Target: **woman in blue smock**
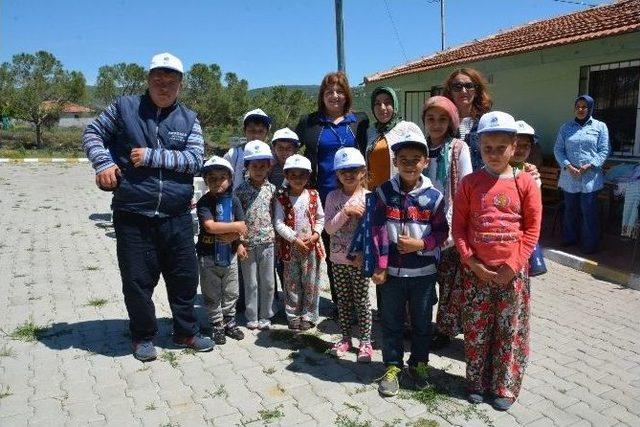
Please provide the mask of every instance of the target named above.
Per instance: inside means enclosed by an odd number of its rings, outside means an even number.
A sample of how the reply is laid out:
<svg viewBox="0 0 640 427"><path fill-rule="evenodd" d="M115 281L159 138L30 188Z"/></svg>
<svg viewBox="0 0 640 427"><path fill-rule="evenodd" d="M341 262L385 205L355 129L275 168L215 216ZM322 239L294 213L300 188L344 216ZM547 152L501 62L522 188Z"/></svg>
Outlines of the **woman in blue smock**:
<svg viewBox="0 0 640 427"><path fill-rule="evenodd" d="M582 251L587 254L595 252L598 248L600 237L600 227L597 202L599 190L603 188L604 182L603 165L607 158L610 151L608 131L606 124L592 117L594 106L594 99L587 95L582 95L577 98L574 104L575 118L563 124L558 133L554 151L554 155L561 169L558 186L564 191L564 216L562 237L564 246L576 245L580 242Z"/></svg>

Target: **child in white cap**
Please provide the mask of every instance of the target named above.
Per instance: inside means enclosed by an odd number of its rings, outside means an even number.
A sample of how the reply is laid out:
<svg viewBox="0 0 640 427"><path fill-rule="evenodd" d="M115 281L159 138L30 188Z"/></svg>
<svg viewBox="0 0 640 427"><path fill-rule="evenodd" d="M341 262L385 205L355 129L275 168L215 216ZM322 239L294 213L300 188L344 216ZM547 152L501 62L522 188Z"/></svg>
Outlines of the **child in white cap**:
<svg viewBox="0 0 640 427"><path fill-rule="evenodd" d="M356 312L360 343L357 359L360 362L370 362L373 352L371 344L371 330L372 322L369 295L369 278L364 276L356 263L347 258L347 253L360 219L364 215L366 188L366 164L364 158L358 149L351 147L338 149L334 158L334 167L338 180L338 188L329 193L326 200L325 215L325 229L330 236L330 259L333 263L332 271L334 278L339 323L342 335L342 339L334 345L330 351L335 357L343 357L352 347L351 323L352 313Z"/></svg>
<svg viewBox="0 0 640 427"><path fill-rule="evenodd" d="M290 330L307 330L313 328L318 321L319 311L319 297L320 263L325 254L320 235L324 226L324 211L317 191L306 188L312 171L310 162L305 156L294 154L287 159L283 168L287 184L276 197L274 226L278 234L277 243L278 257L284 261L285 312Z"/></svg>
<svg viewBox="0 0 640 427"><path fill-rule="evenodd" d="M282 186L284 179L284 172L283 167L287 159L292 155L297 153L300 142L297 134L288 128L275 130L271 143L275 159L275 161L270 172L269 177L270 182L274 184L278 189Z"/></svg>
<svg viewBox="0 0 640 427"><path fill-rule="evenodd" d="M244 162L249 174L247 178L235 191L245 213L245 221L248 232L243 242L247 250L247 258L240 261L244 283L245 315L247 319L247 329L269 329L271 324L270 320L273 315L272 305L274 294L274 245L275 235L273 227L273 208L272 201L277 188L267 180L273 158L270 145L258 140L247 142L244 149Z"/></svg>
<svg viewBox="0 0 640 427"><path fill-rule="evenodd" d="M494 111L483 115L479 121L480 152L485 166L464 178L454 200L453 235L462 263L462 284L465 302L462 315L463 330L465 338L466 373L470 403L480 403L489 398L496 410L507 410L518 396L529 352L529 294L528 261L539 236L542 210L540 190L531 175L512 167L509 163L516 149L516 123L512 116L504 112Z"/></svg>
<svg viewBox="0 0 640 427"><path fill-rule="evenodd" d="M523 120L516 121L516 148L510 163L516 169L531 173L538 186L541 187L541 181L540 176L535 165L527 162L533 147L537 144L538 138L533 127L531 126Z"/></svg>
<svg viewBox="0 0 640 427"><path fill-rule="evenodd" d="M197 244L200 278L200 284L204 299L205 305L213 331L212 335L216 344L224 344L226 340L225 334L240 341L245 336L236 324L235 316L236 312L236 302L239 294L238 283L238 265L235 259L235 255L224 265L216 264L216 240L234 244L239 258L246 257L246 252L239 238L247 233L247 228L244 221L244 214L239 199L231 194L231 186L233 174L233 169L229 162L219 156L213 156L203 165L202 174L209 191L198 200L197 207L197 213L200 224L200 231ZM219 199L226 196L232 196L231 222L216 221L217 211Z"/></svg>
<svg viewBox="0 0 640 427"><path fill-rule="evenodd" d="M243 130L244 138L238 139L238 144L232 147L225 153L224 158L229 161L234 169L233 186L234 191L245 179L244 148L247 142L255 140L265 141L270 128L272 119L260 108L249 111L243 116Z"/></svg>

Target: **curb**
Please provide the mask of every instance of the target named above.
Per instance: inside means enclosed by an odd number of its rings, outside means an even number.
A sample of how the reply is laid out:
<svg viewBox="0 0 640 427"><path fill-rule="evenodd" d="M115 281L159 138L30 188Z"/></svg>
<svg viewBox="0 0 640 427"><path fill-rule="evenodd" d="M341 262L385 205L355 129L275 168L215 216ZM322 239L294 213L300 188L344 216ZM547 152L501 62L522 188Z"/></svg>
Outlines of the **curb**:
<svg viewBox="0 0 640 427"><path fill-rule="evenodd" d="M543 249L544 257L563 265L577 270L582 271L595 277L604 279L608 281L618 283L635 290L640 290L640 275L608 267L601 265L596 262L554 249Z"/></svg>
<svg viewBox="0 0 640 427"><path fill-rule="evenodd" d="M0 158L0 163L62 163L87 163L89 158L21 158L17 159L11 158Z"/></svg>

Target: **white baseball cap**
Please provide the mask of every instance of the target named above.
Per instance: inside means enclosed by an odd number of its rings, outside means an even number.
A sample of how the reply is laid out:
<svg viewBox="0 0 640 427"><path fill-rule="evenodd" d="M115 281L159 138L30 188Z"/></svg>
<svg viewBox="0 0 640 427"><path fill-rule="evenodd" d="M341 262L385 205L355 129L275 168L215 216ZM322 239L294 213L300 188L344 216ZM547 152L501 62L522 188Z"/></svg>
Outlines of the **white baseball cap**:
<svg viewBox="0 0 640 427"><path fill-rule="evenodd" d="M344 147L339 149L336 153L334 157L334 170L353 168L361 167L367 165L364 158L359 150L353 147Z"/></svg>
<svg viewBox="0 0 640 427"><path fill-rule="evenodd" d="M535 132L534 128L524 121L522 120L518 120L520 121L516 121L516 125L517 129L516 134L521 135L529 135L534 137L534 140L538 138Z"/></svg>
<svg viewBox="0 0 640 427"><path fill-rule="evenodd" d="M243 125L246 125L247 120L251 119L263 122L269 129L271 125L271 119L262 109L258 108L246 113L243 118Z"/></svg>
<svg viewBox="0 0 640 427"><path fill-rule="evenodd" d="M214 155L205 162L201 171L201 175L204 176L209 172L215 169L222 168L226 168L233 176L234 172L232 165L225 159L221 157Z"/></svg>
<svg viewBox="0 0 640 427"><path fill-rule="evenodd" d="M515 119L510 114L499 111L492 111L482 115L478 123L477 133L480 134L490 132L499 132L516 133L517 129Z"/></svg>
<svg viewBox="0 0 640 427"><path fill-rule="evenodd" d="M149 67L149 71L154 69L161 68L173 70L184 74L184 70L183 65L180 59L173 55L169 53L165 52L154 55L152 59Z"/></svg>
<svg viewBox="0 0 640 427"><path fill-rule="evenodd" d="M284 140L293 142L297 147L299 144L299 138L297 134L293 131L287 127L283 128L275 131L271 142L272 146L276 141L280 140Z"/></svg>
<svg viewBox="0 0 640 427"><path fill-rule="evenodd" d="M415 128L410 128L400 136L397 142L391 146L391 151L396 152L402 148L407 146L414 145L423 146L428 155L429 151L428 145L423 133L417 125Z"/></svg>
<svg viewBox="0 0 640 427"><path fill-rule="evenodd" d="M259 140L252 140L245 145L244 150L244 161L261 160L266 159L271 160L273 159L273 155L269 145Z"/></svg>
<svg viewBox="0 0 640 427"><path fill-rule="evenodd" d="M311 163L309 159L299 154L295 154L287 158L283 167L283 170L294 169L301 169L308 170L310 173L312 170Z"/></svg>

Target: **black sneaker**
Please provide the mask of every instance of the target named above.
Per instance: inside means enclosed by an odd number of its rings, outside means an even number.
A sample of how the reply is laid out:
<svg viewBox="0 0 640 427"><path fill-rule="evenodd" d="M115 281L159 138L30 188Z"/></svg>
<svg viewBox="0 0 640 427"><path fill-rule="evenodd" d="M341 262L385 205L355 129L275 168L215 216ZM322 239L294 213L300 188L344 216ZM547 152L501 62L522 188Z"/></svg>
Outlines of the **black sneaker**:
<svg viewBox="0 0 640 427"><path fill-rule="evenodd" d="M385 374L377 380L379 384L378 390L379 394L385 397L391 397L397 395L399 390L399 384L398 377L402 371L398 366L391 365L386 368Z"/></svg>
<svg viewBox="0 0 640 427"><path fill-rule="evenodd" d="M414 388L418 390L423 390L427 389L430 385L428 381L429 367L426 363L422 362L418 362L417 366L408 366L406 370L407 375L413 383Z"/></svg>
<svg viewBox="0 0 640 427"><path fill-rule="evenodd" d="M226 342L225 327L221 325L219 326L214 326L212 336L215 343L219 345L225 344Z"/></svg>
<svg viewBox="0 0 640 427"><path fill-rule="evenodd" d="M430 349L433 350L439 350L445 348L449 345L451 341L450 337L440 332L435 332L433 336Z"/></svg>
<svg viewBox="0 0 640 427"><path fill-rule="evenodd" d="M493 408L499 411L507 411L512 405L514 401L514 399L509 397L497 397L493 400L492 404Z"/></svg>
<svg viewBox="0 0 640 427"><path fill-rule="evenodd" d="M241 330L237 325L233 324L234 325L227 325L224 330L224 333L231 338L237 340L241 340L245 338L244 334Z"/></svg>

